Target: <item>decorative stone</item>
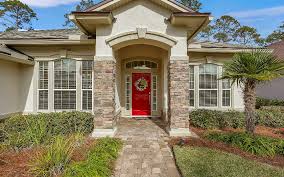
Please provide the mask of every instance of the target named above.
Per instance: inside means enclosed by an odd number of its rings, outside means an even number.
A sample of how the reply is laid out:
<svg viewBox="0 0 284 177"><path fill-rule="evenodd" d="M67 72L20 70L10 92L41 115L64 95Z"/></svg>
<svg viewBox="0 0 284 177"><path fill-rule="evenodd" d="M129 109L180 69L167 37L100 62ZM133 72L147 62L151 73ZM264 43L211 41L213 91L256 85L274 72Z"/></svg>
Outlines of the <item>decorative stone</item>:
<svg viewBox="0 0 284 177"><path fill-rule="evenodd" d="M169 113L168 111L169 119L169 132L171 136L190 136L189 125L189 62L187 56L183 57L177 56L178 57L171 56L169 63L168 75L169 79Z"/></svg>
<svg viewBox="0 0 284 177"><path fill-rule="evenodd" d="M107 58L103 57L104 60L99 59L94 61L94 97L94 125L95 129L92 135L93 137L114 136L115 132L116 123L115 108L115 76L116 70L115 72L116 65L115 60L111 57Z"/></svg>

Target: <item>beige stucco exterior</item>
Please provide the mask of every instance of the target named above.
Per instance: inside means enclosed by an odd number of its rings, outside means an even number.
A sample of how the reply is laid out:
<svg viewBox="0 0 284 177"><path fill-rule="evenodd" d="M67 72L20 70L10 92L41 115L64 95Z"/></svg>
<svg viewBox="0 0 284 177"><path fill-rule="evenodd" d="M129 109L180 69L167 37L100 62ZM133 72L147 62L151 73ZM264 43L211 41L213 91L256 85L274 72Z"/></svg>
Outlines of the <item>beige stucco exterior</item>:
<svg viewBox="0 0 284 177"><path fill-rule="evenodd" d="M188 10L170 3L145 0L134 0L126 3L97 8L93 11L106 8L112 12L101 19L94 16L90 17L90 12L86 18L81 14L80 19L72 15L73 21L84 20L84 26L79 26L84 33L91 32L87 29L95 30L95 39L87 39L86 35L76 36L70 35L69 39L44 42L44 40L26 40L26 42L14 40L3 41L20 51L34 58L35 64L31 65L17 64L0 60L0 75L1 83L8 83L4 86L0 86L0 114L5 114L19 112L27 113L48 112L55 111L52 103L54 98L53 91L53 79L49 83L48 110L38 110L38 61L49 61L48 66L49 70L48 77L54 79L53 66L53 61L62 58L70 58L77 60L77 78L80 82L80 60L90 60L94 62L93 81L93 109L95 128L93 136L114 136L116 129L116 121L120 116L132 118L131 109L126 111L125 90L126 76L135 72L150 73L157 78L157 110L151 112L151 116L162 117L167 123L169 133L173 136L190 136L188 118L191 111L200 107L189 107L189 65L196 65L210 63L216 64L221 67L224 62L231 59L235 52L220 52L196 50L190 51L188 47L192 36L210 19L206 15L194 19L194 14L173 20L173 12L184 12ZM225 110L232 109L243 110L242 94L239 87L233 86L231 94L232 102L230 107L217 107L211 109ZM137 60L157 62L158 67L154 69L140 69L126 68L126 63ZM76 110L82 111L81 97L77 95L77 105ZM80 83L77 83L77 89L80 94ZM192 21L192 27L188 23L187 19ZM4 100L10 98L8 104ZM194 97L198 100L198 94ZM99 20L101 24L96 24Z"/></svg>

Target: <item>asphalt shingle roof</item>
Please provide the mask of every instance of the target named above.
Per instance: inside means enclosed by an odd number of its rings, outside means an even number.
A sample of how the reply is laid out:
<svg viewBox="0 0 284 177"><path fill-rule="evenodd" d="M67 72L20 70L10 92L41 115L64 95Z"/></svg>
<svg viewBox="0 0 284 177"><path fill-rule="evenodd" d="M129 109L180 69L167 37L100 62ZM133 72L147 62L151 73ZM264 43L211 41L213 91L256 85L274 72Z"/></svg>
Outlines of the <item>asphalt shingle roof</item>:
<svg viewBox="0 0 284 177"><path fill-rule="evenodd" d="M251 47L243 45L236 44L224 43L215 42L207 41L196 41L191 44L197 44L201 45L201 48L229 48L242 49L251 48Z"/></svg>
<svg viewBox="0 0 284 177"><path fill-rule="evenodd" d="M273 52L279 59L283 59L284 61L284 38L283 40L272 44L267 47L274 50Z"/></svg>
<svg viewBox="0 0 284 177"><path fill-rule="evenodd" d="M78 29L57 29L55 30L40 30L22 31L14 31L4 32L0 33L0 39L6 39L10 40L21 39L68 39L69 35L79 35L84 34Z"/></svg>

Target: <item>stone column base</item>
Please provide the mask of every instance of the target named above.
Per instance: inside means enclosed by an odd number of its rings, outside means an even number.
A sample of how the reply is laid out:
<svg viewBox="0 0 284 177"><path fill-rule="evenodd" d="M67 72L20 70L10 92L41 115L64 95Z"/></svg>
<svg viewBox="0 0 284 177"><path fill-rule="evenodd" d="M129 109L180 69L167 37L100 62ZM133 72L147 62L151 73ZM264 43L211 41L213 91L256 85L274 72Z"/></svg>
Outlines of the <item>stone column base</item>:
<svg viewBox="0 0 284 177"><path fill-rule="evenodd" d="M175 129L169 129L168 132L170 137L193 137L197 138L199 136L197 135L193 132L188 129L190 128L177 128Z"/></svg>
<svg viewBox="0 0 284 177"><path fill-rule="evenodd" d="M94 129L91 135L92 138L97 138L110 137L114 137L117 131L117 128L112 128L114 129Z"/></svg>

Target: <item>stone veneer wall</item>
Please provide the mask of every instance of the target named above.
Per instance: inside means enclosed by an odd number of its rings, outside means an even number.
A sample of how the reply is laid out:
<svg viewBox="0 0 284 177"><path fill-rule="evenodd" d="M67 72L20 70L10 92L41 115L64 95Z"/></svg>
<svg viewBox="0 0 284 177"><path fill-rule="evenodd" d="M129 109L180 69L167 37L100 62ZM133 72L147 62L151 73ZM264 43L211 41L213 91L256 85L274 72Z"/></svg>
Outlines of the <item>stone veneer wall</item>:
<svg viewBox="0 0 284 177"><path fill-rule="evenodd" d="M173 58L169 61L169 71L168 75L169 79L169 114L168 112L169 118L169 126L170 130L175 129L182 129L189 128L189 63L188 59L180 60Z"/></svg>
<svg viewBox="0 0 284 177"><path fill-rule="evenodd" d="M104 60L100 61L95 61L94 64L94 123L95 129L112 129L116 126L115 107L115 76L116 70L115 72L116 65L115 61L110 60L102 61Z"/></svg>

